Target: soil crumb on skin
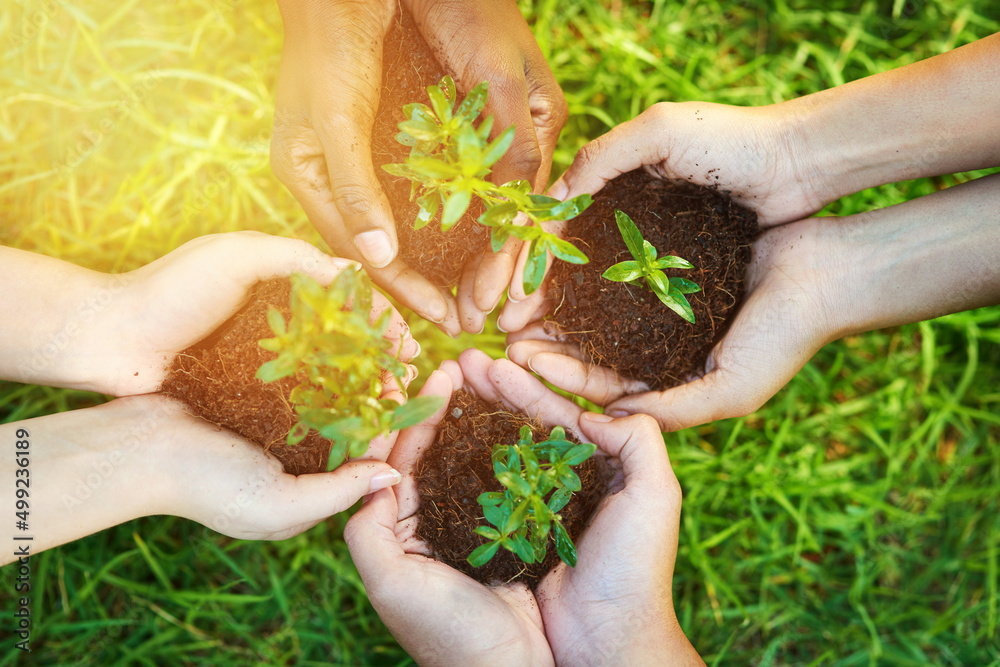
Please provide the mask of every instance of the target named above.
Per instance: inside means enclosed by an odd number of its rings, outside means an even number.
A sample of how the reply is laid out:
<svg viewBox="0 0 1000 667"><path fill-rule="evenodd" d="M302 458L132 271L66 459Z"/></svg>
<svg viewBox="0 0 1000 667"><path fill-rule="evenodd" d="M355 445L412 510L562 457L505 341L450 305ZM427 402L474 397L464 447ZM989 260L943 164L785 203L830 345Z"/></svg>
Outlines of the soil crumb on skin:
<svg viewBox="0 0 1000 667"><path fill-rule="evenodd" d="M642 381L652 389L666 389L686 382L690 375L701 375L710 350L724 333L743 296L745 270L751 258L751 244L759 233L756 214L738 205L716 190L691 184L664 181L640 169L622 175L607 183L594 198L594 204L579 217L569 222L567 237L591 259L588 265L554 262L549 294L554 309L551 318L554 331L578 342L594 364L612 368L625 378ZM668 269L667 277L679 276L696 282L703 291L687 295L696 319L691 325L664 305L650 289L611 281L600 277L611 265L632 259L615 222L615 210L621 210L630 216L645 239L655 247L659 256L676 255L694 264L694 270Z"/></svg>
<svg viewBox="0 0 1000 667"><path fill-rule="evenodd" d="M551 431L529 420L526 416L512 413L499 405L490 405L465 391L455 392L434 443L425 453L415 473L420 497L416 535L429 546L435 558L485 584L523 581L534 590L541 578L560 561L551 538L544 562L528 565L502 547L484 567L473 568L466 559L472 551L487 540L473 533L477 526L488 526L477 499L482 492L504 490L494 475L491 457L492 447L496 443L513 444L518 440L521 425L532 426L535 442L546 439ZM595 455L576 468L582 483L582 490L574 494L569 504L560 512L570 536L576 544L595 509L607 492L612 469Z"/></svg>
<svg viewBox="0 0 1000 667"><path fill-rule="evenodd" d="M399 132L398 123L406 119L402 110L404 105L416 102L429 104L427 87L438 83L447 72L439 63L421 36L409 11L401 7L395 23L384 41L382 92L372 131L372 158L377 176L387 196L395 218L400 257L410 266L440 288L458 285L462 269L468 260L484 251L489 243L489 230L475 221L482 212L482 205L475 201L458 224L446 233L440 231L440 213L430 225L415 231L412 226L420 207L410 200L411 186L409 180L391 175L380 167L386 164L404 162L411 150L394 139Z"/></svg>
<svg viewBox="0 0 1000 667"><path fill-rule="evenodd" d="M260 446L280 460L286 472L296 475L325 471L331 443L313 430L300 444L287 446L287 434L299 419L286 398L298 382L293 376L273 383L265 383L255 377L257 370L263 363L273 360L277 355L260 347L257 341L273 336L266 319L269 304L280 310L287 321L290 310L290 280L282 278L256 283L248 303L209 336L178 355L159 391L183 402L198 416L228 429Z"/></svg>

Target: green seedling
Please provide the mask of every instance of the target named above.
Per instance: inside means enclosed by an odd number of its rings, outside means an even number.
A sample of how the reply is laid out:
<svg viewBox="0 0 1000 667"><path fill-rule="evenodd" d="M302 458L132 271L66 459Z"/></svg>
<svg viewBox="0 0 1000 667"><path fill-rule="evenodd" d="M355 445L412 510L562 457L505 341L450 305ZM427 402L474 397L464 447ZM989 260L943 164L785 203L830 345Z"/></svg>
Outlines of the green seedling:
<svg viewBox="0 0 1000 667"><path fill-rule="evenodd" d="M523 425L518 443L511 445L496 444L491 453L496 478L506 489L502 492L485 492L478 498L489 526L479 526L474 532L489 540L471 553L467 560L473 567L480 567L490 561L500 547L511 551L528 564L544 561L550 534L554 537L557 553L563 562L575 568L577 560L576 548L566 530L558 513L569 501L573 492L581 490L581 481L573 468L591 457L597 448L592 444L578 444L568 441L562 426L553 429L548 440L534 444L531 429Z"/></svg>
<svg viewBox="0 0 1000 667"><path fill-rule="evenodd" d="M615 215L619 230L634 260L621 262L610 267L601 276L615 282L625 282L638 286L646 285L668 307L690 323L695 323L695 316L685 295L701 291L700 287L692 281L678 277L667 278L662 270L667 268L694 269L693 265L686 260L676 256L666 256L657 258L657 251L654 246L644 239L631 218L621 210L616 210Z"/></svg>
<svg viewBox="0 0 1000 667"><path fill-rule="evenodd" d="M431 105L416 103L406 105L403 111L407 119L399 124L398 142L412 148L405 163L383 165L387 172L411 180L411 197L420 207L414 223L415 230L427 225L441 212L441 230L446 231L456 225L476 197L484 204L485 211L477 221L491 228L491 248L497 253L511 235L529 244L528 259L524 274L524 289L530 293L540 286L545 270L547 253L573 264L587 264L587 256L572 244L545 230L542 222L571 220L593 203L588 193L565 201L542 195L532 194L529 181L519 180L497 185L487 180L494 166L509 149L514 139L515 127L511 125L490 142L489 137L493 124L492 116L475 125L486 103L488 86L485 81L474 87L456 108L456 87L451 77L445 76L438 85L427 87ZM513 222L518 213L525 214L529 224L517 225Z"/></svg>
<svg viewBox="0 0 1000 667"><path fill-rule="evenodd" d="M268 312L268 323L275 337L259 341L261 348L278 353L277 358L261 365L255 376L266 383L292 376L300 381L288 398L300 419L287 435L287 445L297 445L313 430L333 442L327 468L332 471L349 457L363 456L372 438L416 424L434 413L443 403L442 396L415 397L400 406L390 399L382 399L384 371L389 373L405 396L402 380L407 368L384 335L390 323L391 309L386 309L373 323L369 321L373 291L370 281L362 272L351 268L343 270L326 289L307 275L293 274L289 317L287 324L280 311L272 307Z"/></svg>

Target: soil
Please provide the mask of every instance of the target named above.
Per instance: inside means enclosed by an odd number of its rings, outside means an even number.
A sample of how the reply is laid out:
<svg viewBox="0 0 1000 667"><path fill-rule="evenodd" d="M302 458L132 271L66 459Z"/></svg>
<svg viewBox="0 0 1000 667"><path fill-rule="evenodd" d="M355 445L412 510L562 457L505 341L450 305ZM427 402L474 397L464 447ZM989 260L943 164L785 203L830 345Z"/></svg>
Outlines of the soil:
<svg viewBox="0 0 1000 667"><path fill-rule="evenodd" d="M492 405L462 390L453 394L449 412L441 423L436 441L425 453L416 473L420 502L416 535L428 545L436 559L486 584L523 581L533 590L543 576L560 561L551 539L544 562L527 565L512 553L501 547L488 564L474 569L466 559L472 551L487 540L473 533L475 527L488 525L476 498L483 492L504 490L494 476L491 455L495 443L516 443L522 425L528 424L533 430L536 442L549 436L550 431L523 415L512 413L498 404ZM560 513L575 544L597 506L607 492L612 469L600 458L595 455L576 468L583 486Z"/></svg>
<svg viewBox="0 0 1000 667"><path fill-rule="evenodd" d="M273 383L265 383L255 377L258 368L265 362L273 360L278 354L260 348L258 340L273 336L266 319L269 304L280 310L287 321L290 310L290 280L282 278L256 283L247 304L206 338L185 350L176 357L160 392L184 402L196 415L230 430L263 448L280 460L286 472L296 475L325 471L331 443L313 430L299 445L286 445L287 434L299 419L286 398L298 382L293 376Z"/></svg>
<svg viewBox="0 0 1000 667"><path fill-rule="evenodd" d="M585 266L555 261L548 295L555 308L546 327L581 345L586 356L598 365L612 368L625 378L644 382L652 389L661 390L676 386L704 373L705 362L714 344L720 339L743 296L745 269L751 258L751 244L759 233L756 214L738 205L717 190L688 183L665 181L639 169L614 178L595 196L593 206L568 224L568 238L591 259ZM676 255L694 264L694 270L666 270L667 277L680 276L696 282L703 290L687 296L696 319L691 325L661 303L651 290L601 278L604 271L615 263L632 259L615 222L615 209L628 213L646 240L657 249L659 256Z"/></svg>
<svg viewBox="0 0 1000 667"><path fill-rule="evenodd" d="M410 12L401 6L399 15L383 43L383 86L372 132L372 156L378 178L388 198L395 218L400 257L419 273L440 287L457 286L463 266L472 256L482 254L489 242L489 230L475 221L482 212L481 204L475 202L464 217L447 233L441 233L439 218L420 230L414 230L412 224L420 207L410 200L410 183L407 179L390 175L380 167L385 164L403 162L409 153L410 148L397 143L398 123L405 120L402 110L404 105L415 102L428 104L427 87L438 83L446 73L423 39Z"/></svg>

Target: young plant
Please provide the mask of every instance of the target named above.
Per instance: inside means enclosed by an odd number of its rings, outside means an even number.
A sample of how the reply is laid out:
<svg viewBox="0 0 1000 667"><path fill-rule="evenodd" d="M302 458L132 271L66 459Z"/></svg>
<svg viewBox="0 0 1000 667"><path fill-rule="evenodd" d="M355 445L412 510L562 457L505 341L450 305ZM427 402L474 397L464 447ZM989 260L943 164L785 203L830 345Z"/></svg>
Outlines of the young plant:
<svg viewBox="0 0 1000 667"><path fill-rule="evenodd" d="M596 445L572 443L565 438L565 430L560 426L553 429L548 440L534 444L531 429L523 425L518 443L511 445L496 444L491 452L496 479L505 487L506 491L482 493L478 499L491 526L480 526L474 531L489 541L475 549L467 559L472 566L479 567L490 561L500 547L510 550L528 564L544 561L549 536L553 534L557 552L562 561L575 568L577 560L576 548L566 530L558 513L570 500L572 493L581 489L581 482L573 467L586 461L596 450Z"/></svg>
<svg viewBox="0 0 1000 667"><path fill-rule="evenodd" d="M486 210L477 221L491 228L491 247L496 253L511 235L529 244L529 256L524 275L525 290L531 292L538 288L544 275L547 251L567 262L581 264L588 262L586 255L572 244L543 229L542 222L571 220L593 203L590 195L584 194L566 201L530 193L531 185L523 179L497 185L487 180L495 163L501 159L514 141L515 126L510 126L492 141L488 140L493 124L492 115L475 126L487 100L487 83L483 82L474 87L456 109L456 89L452 78L446 75L438 85L427 88L431 106L417 103L404 106L405 121L399 124L398 142L412 148L405 163L383 165L387 172L411 180L411 200L416 200L420 207L414 223L415 230L427 226L441 211L441 229L446 231L455 225L466 212L475 196L482 202ZM514 220L518 213L523 213L530 224L515 225Z"/></svg>
<svg viewBox="0 0 1000 667"><path fill-rule="evenodd" d="M261 348L278 353L277 358L260 366L255 377L267 383L294 376L299 382L288 398L300 420L288 433L287 445L297 445L313 430L333 442L327 468L332 471L349 457L363 456L372 438L416 424L432 414L443 402L442 397L416 397L399 406L391 399L380 399L384 371L389 373L405 396L405 388L400 379L406 374L406 366L392 349L393 343L383 337L390 323L391 311L387 308L373 324L369 322L372 299L372 284L362 272L347 268L325 289L310 277L299 273L292 276L290 318L287 324L279 311L271 306L268 312L268 323L275 337L259 341Z"/></svg>
<svg viewBox="0 0 1000 667"><path fill-rule="evenodd" d="M644 239L631 218L621 210L616 210L615 215L619 230L634 260L621 262L610 267L601 276L614 281L640 286L644 283L668 307L690 323L695 323L695 316L685 295L698 292L702 289L695 283L680 277L667 278L662 269L670 268L693 269L693 264L677 256L665 256L657 259L657 252L654 246Z"/></svg>

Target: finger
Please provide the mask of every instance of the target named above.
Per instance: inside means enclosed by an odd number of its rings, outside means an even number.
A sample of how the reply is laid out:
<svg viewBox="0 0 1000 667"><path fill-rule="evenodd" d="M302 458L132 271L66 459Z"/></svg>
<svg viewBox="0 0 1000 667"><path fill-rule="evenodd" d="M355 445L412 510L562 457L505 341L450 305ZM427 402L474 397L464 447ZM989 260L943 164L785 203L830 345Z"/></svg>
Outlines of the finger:
<svg viewBox="0 0 1000 667"><path fill-rule="evenodd" d="M464 386L465 382L461 367L457 361L448 359L441 363L439 370L446 373L452 381L452 387L456 390Z"/></svg>
<svg viewBox="0 0 1000 667"><path fill-rule="evenodd" d="M661 163L669 151L664 141L655 139L661 133L657 114L661 113L654 105L634 119L619 125L581 148L570 167L550 189L549 195L564 200L585 193L595 194L603 188L604 184L620 175L648 164Z"/></svg>
<svg viewBox="0 0 1000 667"><path fill-rule="evenodd" d="M353 561L370 595L385 579L387 574L395 571L405 563L405 553L394 532L396 524L398 511L395 496L391 490L386 489L377 492L369 498L348 522L344 529L344 539L347 544Z"/></svg>
<svg viewBox="0 0 1000 667"><path fill-rule="evenodd" d="M379 291L372 290L372 306L369 321L374 324L385 312L389 311L389 323L383 337L393 343L392 352L396 354L401 361L408 362L419 354L420 348L416 340L412 337L409 326L403 317Z"/></svg>
<svg viewBox="0 0 1000 667"><path fill-rule="evenodd" d="M419 496L414 475L418 464L424 453L434 442L437 434L437 428L447 411L453 389L452 378L448 372L437 370L431 374L420 393L420 396L442 396L444 401L441 407L428 419L399 433L389 458L390 464L402 473L403 479L396 490L400 518L410 517L419 505Z"/></svg>
<svg viewBox="0 0 1000 667"><path fill-rule="evenodd" d="M505 332L517 332L522 330L530 323L541 319L548 312L550 304L546 300L548 285L544 280L542 284L534 293L519 301L508 300L497 322L498 329Z"/></svg>
<svg viewBox="0 0 1000 667"><path fill-rule="evenodd" d="M540 351L525 359L517 348L520 343L510 347L512 357L545 380L565 391L582 397L598 405L604 406L627 394L639 391L648 391L648 386L643 383L624 379L612 370L562 354Z"/></svg>
<svg viewBox="0 0 1000 667"><path fill-rule="evenodd" d="M299 476L286 480L282 490L273 496L272 503L274 510L286 519L293 515L302 520L320 520L349 508L364 496L377 490L398 484L401 478L401 474L386 463L366 460L345 463L332 472Z"/></svg>
<svg viewBox="0 0 1000 667"><path fill-rule="evenodd" d="M531 340L557 342L563 342L565 337L552 330L556 328L549 323L550 322L535 321L518 331L509 333L506 339L509 345L522 341L527 341Z"/></svg>
<svg viewBox="0 0 1000 667"><path fill-rule="evenodd" d="M621 462L626 491L638 497L659 497L675 489L679 495L679 486L670 464L666 447L656 421L647 415L636 415L621 419L613 419L607 415L586 412L580 415L579 428L587 440L596 444L601 451Z"/></svg>
<svg viewBox="0 0 1000 667"><path fill-rule="evenodd" d="M530 296L524 285L524 272L529 258L528 256L531 249L531 244L522 244L513 272L512 278L508 290L508 298L516 302L525 301ZM553 222L547 222L543 226L546 230L562 237L566 227L565 223ZM553 257L551 253L546 252L546 258L544 274L541 285L545 285L550 275L550 271L553 261ZM535 290L532 295L539 291Z"/></svg>
<svg viewBox="0 0 1000 667"><path fill-rule="evenodd" d="M580 432L576 424L583 410L571 401L555 393L514 363L506 360L497 360L492 363L488 372L490 381L495 388L500 400L512 410L523 412L533 419L537 419L547 427L564 426L579 436Z"/></svg>
<svg viewBox="0 0 1000 667"><path fill-rule="evenodd" d="M307 140L281 138L290 130L281 130L277 117L271 151L272 170L293 194L312 223L335 252L351 260L362 261L363 257L354 245L333 199L322 153L310 148L311 142ZM449 297L403 261L397 258L383 268L365 267L371 279L398 301L424 318L437 323L443 322L449 314Z"/></svg>
<svg viewBox="0 0 1000 667"><path fill-rule="evenodd" d="M640 393L615 399L607 405L606 413L618 417L639 413L649 414L656 419L664 431L674 431L699 425L721 419L748 415L759 407L778 390L771 390L769 382L748 382L734 374L723 369L717 369L701 378L668 390Z"/></svg>
<svg viewBox="0 0 1000 667"><path fill-rule="evenodd" d="M579 345L575 343L566 343L544 340L526 340L513 343L506 349L506 358L524 368L529 368L530 360L534 355L544 352L561 355L584 361L583 353Z"/></svg>
<svg viewBox="0 0 1000 667"><path fill-rule="evenodd" d="M568 109L564 95L536 41L531 39L526 59L525 72L528 87L529 107L541 156L541 165L535 180L535 191L543 191L548 184L554 151L561 131L568 117Z"/></svg>
<svg viewBox="0 0 1000 667"><path fill-rule="evenodd" d="M458 360L466 387L479 398L488 403L494 403L500 401L500 396L496 389L489 379L489 371L493 361L490 357L483 352L475 348L468 348L459 355Z"/></svg>
<svg viewBox="0 0 1000 667"><path fill-rule="evenodd" d="M471 260L466 266L461 277L457 292L456 301L463 331L475 334L482 333L485 327L487 313L482 310L475 303L473 286L475 282L478 268Z"/></svg>
<svg viewBox="0 0 1000 667"><path fill-rule="evenodd" d="M382 73L382 41L394 12L393 3L337 3L327 6L325 11L334 14L317 25L328 34L323 34L325 62L316 64L323 92L312 97L313 107L308 111L324 154L332 198L347 234L368 265L377 268L388 266L398 251L394 219L387 199L377 179L371 156L371 133L379 98Z"/></svg>
<svg viewBox="0 0 1000 667"><path fill-rule="evenodd" d="M478 263L472 290L475 306L484 313L491 313L499 303L505 289L509 286L519 252L522 244L520 240L511 235L496 254L492 251L492 247L487 247L483 252Z"/></svg>

